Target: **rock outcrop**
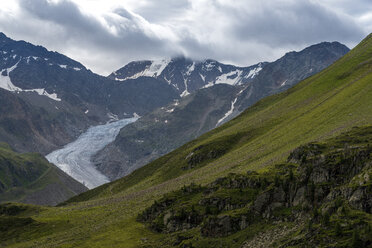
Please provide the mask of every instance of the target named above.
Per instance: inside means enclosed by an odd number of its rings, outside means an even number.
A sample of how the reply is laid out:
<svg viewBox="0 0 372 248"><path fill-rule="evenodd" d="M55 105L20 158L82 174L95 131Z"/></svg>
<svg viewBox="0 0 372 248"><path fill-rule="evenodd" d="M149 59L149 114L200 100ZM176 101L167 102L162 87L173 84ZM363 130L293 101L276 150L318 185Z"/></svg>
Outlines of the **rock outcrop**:
<svg viewBox="0 0 372 248"><path fill-rule="evenodd" d="M155 203L138 216L138 220L148 224L151 229L158 232L172 233L198 228L202 236L214 238L228 236L258 223L265 223L292 222L303 216L307 216L308 225L318 225L317 230L318 234L337 228L338 233L342 222L344 229L360 228L367 231L361 231L361 243L370 245L372 241L369 235L369 224L362 219L356 223L355 219L357 215L371 218L372 196L371 178L372 172L372 134L372 127L354 128L354 130L323 143L311 143L297 148L290 154L286 163L275 165L270 171L263 173L249 172L244 175L240 174L231 174L226 177L217 180L205 186L190 185L164 196L160 201ZM306 243L310 240L315 244L321 244L325 242L309 235L307 228L301 237L297 239L296 244ZM335 224L330 224L330 216Z"/></svg>

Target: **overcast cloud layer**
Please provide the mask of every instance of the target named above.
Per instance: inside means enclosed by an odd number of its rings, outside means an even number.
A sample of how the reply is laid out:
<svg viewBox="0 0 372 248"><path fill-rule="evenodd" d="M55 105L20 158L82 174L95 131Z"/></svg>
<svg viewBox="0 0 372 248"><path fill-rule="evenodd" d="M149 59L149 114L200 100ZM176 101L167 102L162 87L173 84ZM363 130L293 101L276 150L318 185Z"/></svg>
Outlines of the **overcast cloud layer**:
<svg viewBox="0 0 372 248"><path fill-rule="evenodd" d="M262 61L273 61L289 50L299 50L307 46L323 41L338 41L347 45L351 48L372 31L372 1L368 0L273 0L267 1L245 0L73 0L9 0L1 2L0 15L0 30L10 37L16 39L21 39L44 46L51 50L55 50L83 63L95 72L106 75L133 60L154 59L183 55L196 59L212 58L224 62L239 65L249 65Z"/></svg>

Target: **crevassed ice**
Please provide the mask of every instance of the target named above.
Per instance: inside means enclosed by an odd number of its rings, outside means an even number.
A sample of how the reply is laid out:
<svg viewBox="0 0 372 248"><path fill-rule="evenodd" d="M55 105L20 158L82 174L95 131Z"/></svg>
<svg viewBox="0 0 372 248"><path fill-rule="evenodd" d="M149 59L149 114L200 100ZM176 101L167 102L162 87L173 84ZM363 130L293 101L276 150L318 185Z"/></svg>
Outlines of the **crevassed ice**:
<svg viewBox="0 0 372 248"><path fill-rule="evenodd" d="M110 181L108 178L96 169L91 160L92 156L102 149L116 138L121 128L137 120L139 118L137 114L135 117L120 120L102 125L95 126L90 128L77 139L73 142L68 144L64 147L49 154L46 157L49 162L53 163L73 178L83 184L90 189L94 188Z"/></svg>

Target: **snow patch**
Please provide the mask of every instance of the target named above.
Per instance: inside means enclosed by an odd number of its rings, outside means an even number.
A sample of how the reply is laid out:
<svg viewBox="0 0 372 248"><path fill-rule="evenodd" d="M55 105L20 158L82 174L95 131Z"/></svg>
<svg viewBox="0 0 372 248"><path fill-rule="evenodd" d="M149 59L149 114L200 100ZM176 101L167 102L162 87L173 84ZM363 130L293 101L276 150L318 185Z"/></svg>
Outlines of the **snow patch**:
<svg viewBox="0 0 372 248"><path fill-rule="evenodd" d="M152 63L148 70L145 70L144 76L154 77L159 76L160 76L162 72L167 66L170 62L172 60L168 59L161 59L163 60L153 61L152 62Z"/></svg>
<svg viewBox="0 0 372 248"><path fill-rule="evenodd" d="M186 74L186 75L190 76L191 74L195 69L195 62L193 62L192 65L189 66L187 71Z"/></svg>
<svg viewBox="0 0 372 248"><path fill-rule="evenodd" d="M210 87L214 85L214 83L212 81L210 82L202 87L202 88L206 88Z"/></svg>
<svg viewBox="0 0 372 248"><path fill-rule="evenodd" d="M168 84L169 85L172 83L171 80L170 80L165 77L164 78L164 79ZM175 86L174 84L173 86Z"/></svg>
<svg viewBox="0 0 372 248"><path fill-rule="evenodd" d="M121 78L115 77L115 80L118 81L124 81L128 79L135 79L142 76L152 77L156 77L160 76L163 71L171 61L170 59L163 59L161 60L151 61L151 65L146 68L146 69L135 74L134 75L123 78ZM114 71L114 75L117 75L116 71L115 73Z"/></svg>
<svg viewBox="0 0 372 248"><path fill-rule="evenodd" d="M182 92L180 96L183 97L184 97L190 94L186 89L184 92Z"/></svg>
<svg viewBox="0 0 372 248"><path fill-rule="evenodd" d="M60 67L64 69L68 68L67 67L67 65L57 65Z"/></svg>
<svg viewBox="0 0 372 248"><path fill-rule="evenodd" d="M184 81L185 89L181 94L181 95L179 96L184 97L190 94L188 91L187 77L186 80L184 77Z"/></svg>
<svg viewBox="0 0 372 248"><path fill-rule="evenodd" d="M205 82L205 76L203 76L203 75L199 73L200 76L203 81Z"/></svg>
<svg viewBox="0 0 372 248"><path fill-rule="evenodd" d="M242 71L240 70L236 70L225 74L223 74L218 77L217 78L215 84L223 84L236 85L240 83L242 78L241 77Z"/></svg>
<svg viewBox="0 0 372 248"><path fill-rule="evenodd" d="M203 69L207 71L209 71L213 70L213 69L215 66L215 62L213 61L211 61L203 65Z"/></svg>
<svg viewBox="0 0 372 248"><path fill-rule="evenodd" d="M27 89L25 90L18 87L13 84L9 76L12 71L18 66L19 60L16 64L11 67L7 69L2 69L4 70L0 71L0 88L13 92L18 92L16 93L23 92L35 92L40 95L42 96L46 96L53 100L57 101L61 101L61 99L57 97L57 94L55 93L49 94L46 90L42 88L38 89ZM6 71L7 71L7 76L3 76L3 72Z"/></svg>
<svg viewBox="0 0 372 248"><path fill-rule="evenodd" d="M110 118L110 122L113 121L118 121L119 120L118 116L110 112L106 114L108 115L107 116Z"/></svg>
<svg viewBox="0 0 372 248"><path fill-rule="evenodd" d="M280 87L282 87L286 85L286 83L288 80L287 79L281 83Z"/></svg>
<svg viewBox="0 0 372 248"><path fill-rule="evenodd" d="M31 60L32 59L36 61L37 60L41 58L39 57L33 56L29 56L25 58L27 59L26 62L28 64L29 64Z"/></svg>
<svg viewBox="0 0 372 248"><path fill-rule="evenodd" d="M244 78L250 78L252 79L257 76L260 71L262 70L261 64L259 64L258 67L255 68L250 70L250 71L246 77Z"/></svg>
<svg viewBox="0 0 372 248"><path fill-rule="evenodd" d="M51 99L57 101L61 101L60 97L59 99L56 93L49 94L45 89L41 88L42 89L34 89L24 90L22 91L29 92L35 92L42 96L46 96Z"/></svg>
<svg viewBox="0 0 372 248"><path fill-rule="evenodd" d="M179 90L179 89L178 85L174 84L171 85L174 87L178 92Z"/></svg>
<svg viewBox="0 0 372 248"><path fill-rule="evenodd" d="M231 102L231 107L229 111L225 113L224 117L223 117L219 120L218 121L216 125L217 126L229 116L233 113L234 109L234 106L237 100L237 98L235 98L234 101Z"/></svg>
<svg viewBox="0 0 372 248"><path fill-rule="evenodd" d="M6 90L11 91L22 91L22 89L16 86L12 83L10 78L9 76L10 72L11 72L18 66L19 60L16 64L11 67L7 69L3 69L0 73L0 87ZM3 74L5 70L7 75L8 76L4 76Z"/></svg>
<svg viewBox="0 0 372 248"><path fill-rule="evenodd" d="M83 113L88 114L89 112L89 110L88 109Z"/></svg>
<svg viewBox="0 0 372 248"><path fill-rule="evenodd" d="M115 77L115 80L118 81L124 81L128 79L132 79L133 78L129 77L122 79Z"/></svg>

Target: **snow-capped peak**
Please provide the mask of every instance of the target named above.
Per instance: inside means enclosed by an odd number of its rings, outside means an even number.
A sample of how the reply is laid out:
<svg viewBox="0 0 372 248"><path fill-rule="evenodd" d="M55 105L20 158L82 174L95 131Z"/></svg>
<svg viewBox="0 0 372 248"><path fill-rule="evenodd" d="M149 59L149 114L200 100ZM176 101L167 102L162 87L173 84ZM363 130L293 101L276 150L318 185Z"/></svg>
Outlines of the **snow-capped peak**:
<svg viewBox="0 0 372 248"><path fill-rule="evenodd" d="M151 64L147 66L146 67L144 70L139 71L136 73L132 75L128 76L124 78L120 78L118 71L113 72L114 77L115 75L115 80L120 81L124 81L130 79L134 79L138 78L142 76L152 77L156 77L160 76L163 71L168 65L171 61L171 59L160 59L162 60L157 60L151 61ZM139 63L143 61L138 62Z"/></svg>
<svg viewBox="0 0 372 248"><path fill-rule="evenodd" d="M144 76L154 77L159 76L162 72L167 66L170 62L172 60L168 59L161 59L163 60L152 61L152 63L148 69L144 71Z"/></svg>

